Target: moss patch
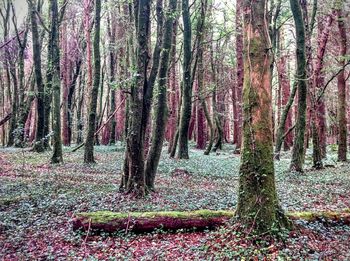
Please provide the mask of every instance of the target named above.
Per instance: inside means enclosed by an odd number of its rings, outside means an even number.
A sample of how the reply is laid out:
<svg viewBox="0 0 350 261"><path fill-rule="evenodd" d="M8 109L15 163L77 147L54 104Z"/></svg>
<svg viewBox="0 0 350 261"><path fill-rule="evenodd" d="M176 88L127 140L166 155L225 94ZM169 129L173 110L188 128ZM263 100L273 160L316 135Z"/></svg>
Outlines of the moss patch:
<svg viewBox="0 0 350 261"><path fill-rule="evenodd" d="M217 211L211 210L198 210L194 211L171 211L149 212L138 212L122 213L118 212L102 211L87 213L78 213L75 217L84 217L90 219L94 223L103 223L108 222L113 220L129 218L129 217L134 218L147 218L164 217L184 219L189 218L204 218L227 217L229 218L234 216L234 211L225 211L221 210Z"/></svg>

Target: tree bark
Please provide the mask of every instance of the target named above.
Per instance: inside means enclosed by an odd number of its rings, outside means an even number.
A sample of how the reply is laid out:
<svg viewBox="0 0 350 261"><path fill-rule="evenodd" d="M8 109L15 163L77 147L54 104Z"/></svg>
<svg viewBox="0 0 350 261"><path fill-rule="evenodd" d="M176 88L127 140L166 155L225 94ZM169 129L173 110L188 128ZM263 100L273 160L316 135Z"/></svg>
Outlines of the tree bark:
<svg viewBox="0 0 350 261"><path fill-rule="evenodd" d="M136 195L136 197L143 197L146 192L146 188L144 170L144 134L143 123L144 97L145 91L147 88L147 69L149 60L148 49L148 45L150 30L149 26L150 16L150 1L146 0L139 0L137 8L139 11L137 21L137 60L136 69L137 73L133 84L131 88L131 92L129 108L130 111L129 124L127 136L127 148L125 160L127 166L124 173L126 183L121 186L127 193L132 193Z"/></svg>
<svg viewBox="0 0 350 261"><path fill-rule="evenodd" d="M192 102L191 104L192 92L191 64L192 56L191 45L192 31L191 26L190 11L189 0L182 0L182 15L184 27L183 36L184 39L183 48L184 55L183 60L183 79L182 96L181 111L179 127L179 137L178 144L179 146L178 151L177 158L182 159L189 159L188 148L188 137L189 125L191 117L191 110Z"/></svg>
<svg viewBox="0 0 350 261"><path fill-rule="evenodd" d="M159 162L163 146L164 136L165 136L166 122L168 117L167 98L167 78L168 74L169 60L172 44L172 33L173 21L174 17L173 15L176 11L177 4L177 0L170 0L168 9L166 13L166 19L164 27L164 31L162 43L162 50L160 60L160 65L158 75L157 104L156 102L154 121L152 131L152 141L150 151L149 151L145 168L146 185L148 190L154 190L156 172L158 167Z"/></svg>
<svg viewBox="0 0 350 261"><path fill-rule="evenodd" d="M100 30L101 8L101 0L95 0L95 31L93 44L94 62L94 76L93 85L90 94L90 103L88 115L88 127L86 139L85 143L84 160L85 163L95 163L94 156L94 148L93 150L94 142L94 137L96 122L96 116L98 93L100 85L101 69L100 52Z"/></svg>
<svg viewBox="0 0 350 261"><path fill-rule="evenodd" d="M35 77L36 86L37 86L36 90L37 94L36 100L37 104L36 103L37 114L38 120L37 118L36 131L35 142L33 150L37 152L43 152L46 150L45 143L45 128L44 130L45 124L45 91L41 69L41 47L38 28L38 23L37 19L35 3L31 0L27 0L29 4L32 35L33 60Z"/></svg>
<svg viewBox="0 0 350 261"><path fill-rule="evenodd" d="M48 68L51 72L52 78L48 78L52 80L52 82L47 84L52 86L53 94L53 154L51 158L51 163L62 163L63 161L62 151L61 130L60 95L61 82L60 81L60 68L59 45L59 34L58 13L58 9L57 0L50 0L51 23L49 40L49 44L51 52L52 53L48 53Z"/></svg>
<svg viewBox="0 0 350 261"><path fill-rule="evenodd" d="M343 161L343 162L347 161L347 121L346 114L347 110L346 97L347 99L346 90L346 86L345 69L337 76L338 84L338 117L339 133L338 156L338 161ZM338 25L338 29L340 34L340 44L339 48L340 60L340 65L343 66L345 65L345 57L347 53L347 34L345 24L345 20L344 22L345 17L341 8L337 12Z"/></svg>
<svg viewBox="0 0 350 261"><path fill-rule="evenodd" d="M303 18L299 1L290 0L290 4L294 19L296 30L297 47L296 51L297 65L296 73L298 93L298 110L296 120L295 134L293 143L292 158L290 166L290 170L299 172L303 172L304 156L304 140L306 124L306 110L307 88L307 74L305 50L305 30Z"/></svg>
<svg viewBox="0 0 350 261"><path fill-rule="evenodd" d="M244 76L243 48L243 32L242 28L243 24L242 19L242 0L236 0L236 31L237 29L236 38L236 53L237 57L236 74L236 86L234 95L235 99L235 103L234 105L236 109L236 115L234 115L234 144L236 144L235 152L238 153L240 152L242 139L242 95Z"/></svg>
<svg viewBox="0 0 350 261"><path fill-rule="evenodd" d="M289 222L285 216L279 205L275 184L273 153L272 107L271 71L270 67L272 55L270 50L271 46L269 38L267 22L265 18L266 14L266 0L260 0L256 1L248 0L243 1L244 17L244 37L245 41L244 60L243 115L243 143L241 161L239 182L238 203L236 216L243 226L258 234L265 233L271 233L271 228L280 229L289 227Z"/></svg>

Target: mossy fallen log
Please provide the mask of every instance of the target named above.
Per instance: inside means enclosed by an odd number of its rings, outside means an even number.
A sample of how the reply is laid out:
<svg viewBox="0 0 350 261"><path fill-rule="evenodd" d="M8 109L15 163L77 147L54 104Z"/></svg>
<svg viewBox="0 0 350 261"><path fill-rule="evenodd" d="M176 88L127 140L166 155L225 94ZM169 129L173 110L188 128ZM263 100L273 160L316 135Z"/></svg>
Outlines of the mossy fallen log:
<svg viewBox="0 0 350 261"><path fill-rule="evenodd" d="M179 212L177 211L155 212L142 212L120 213L104 211L85 213L80 213L76 215L73 221L73 229L76 230L80 229L84 231L91 229L94 230L108 232L123 231L132 231L137 233L153 231L157 229L168 230L191 229L201 230L208 229L212 229L223 224L233 216L235 212L228 211L196 210L198 211Z"/></svg>
<svg viewBox="0 0 350 261"><path fill-rule="evenodd" d="M182 229L193 229L198 230L213 229L223 225L234 216L234 211L196 210L198 211L182 211L152 212L141 212L121 213L104 211L85 213L80 213L76 214L73 220L73 229L85 231L101 231L110 233L120 231L131 231L136 233L149 232L159 229L174 231ZM329 211L321 212L291 212L286 215L293 220L304 220L309 222L318 221L325 223L330 223L335 222L341 224L350 225L350 208L339 212L333 212Z"/></svg>

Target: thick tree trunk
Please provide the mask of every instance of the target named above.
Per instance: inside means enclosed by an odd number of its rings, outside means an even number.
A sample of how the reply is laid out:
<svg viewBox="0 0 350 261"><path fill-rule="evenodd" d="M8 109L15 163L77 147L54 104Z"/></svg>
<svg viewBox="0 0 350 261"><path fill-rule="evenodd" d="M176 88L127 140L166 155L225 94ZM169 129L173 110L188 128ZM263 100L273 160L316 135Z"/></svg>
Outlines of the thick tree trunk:
<svg viewBox="0 0 350 261"><path fill-rule="evenodd" d="M125 162L127 164L124 173L126 183L121 186L128 193L133 193L138 197L143 197L146 192L146 188L144 170L144 133L143 116L145 90L147 89L147 70L149 58L148 57L148 45L150 30L149 26L150 16L150 2L146 0L139 0L138 3L137 35L137 63L136 67L137 72L131 91L130 103L129 108L130 112L129 125L127 135L127 144Z"/></svg>
<svg viewBox="0 0 350 261"><path fill-rule="evenodd" d="M243 6L245 11L244 16L244 34L245 42L244 61L243 114L244 118L243 127L243 142L239 182L238 203L236 214L239 221L246 227L257 233L271 233L271 228L282 229L290 225L279 205L275 184L273 153L272 107L271 73L270 68L272 54L271 56L270 45L267 23L265 17L266 13L266 0L261 0L257 1L245 0Z"/></svg>
<svg viewBox="0 0 350 261"><path fill-rule="evenodd" d="M182 0L182 15L184 27L184 36L183 50L184 54L183 65L183 79L182 96L181 111L179 127L179 145L177 157L180 159L189 159L188 148L188 137L189 125L191 117L191 110L192 102L191 104L192 92L191 62L192 58L191 43L192 31L191 26L190 11L189 0Z"/></svg>
<svg viewBox="0 0 350 261"><path fill-rule="evenodd" d="M296 76L297 80L298 96L298 110L296 120L295 134L293 143L292 158L290 168L292 171L303 172L304 156L304 141L306 122L306 110L307 88L307 74L305 50L305 30L303 18L299 1L290 0L290 3L294 19L296 30L297 47L296 51L297 65Z"/></svg>
<svg viewBox="0 0 350 261"><path fill-rule="evenodd" d="M93 46L94 60L94 76L93 85L90 94L90 103L88 115L88 127L86 139L85 143L84 160L85 163L95 163L93 150L94 142L94 137L96 122L96 114L97 106L98 92L100 85L100 73L101 68L100 55L100 28L101 0L95 0L95 30Z"/></svg>
<svg viewBox="0 0 350 261"><path fill-rule="evenodd" d="M347 110L346 97L346 85L345 70L341 70L343 71L337 76L338 84L338 116L339 134L338 143L339 141L338 150L338 161L347 161L347 121L346 114ZM347 53L347 34L345 24L345 17L342 10L337 10L338 23L338 27L340 35L340 44L339 48L340 52L339 53L341 57L340 64L343 67L345 63L345 56Z"/></svg>

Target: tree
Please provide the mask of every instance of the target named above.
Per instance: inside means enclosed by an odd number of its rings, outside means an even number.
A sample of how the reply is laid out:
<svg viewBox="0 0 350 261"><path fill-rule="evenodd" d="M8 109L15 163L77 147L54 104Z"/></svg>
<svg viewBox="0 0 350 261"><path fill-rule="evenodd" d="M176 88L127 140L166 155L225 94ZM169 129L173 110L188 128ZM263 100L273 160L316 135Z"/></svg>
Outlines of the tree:
<svg viewBox="0 0 350 261"><path fill-rule="evenodd" d="M100 30L101 8L101 0L95 0L95 20L94 24L95 26L95 30L93 43L94 65L94 74L93 85L91 89L90 98L90 103L88 115L88 127L86 139L85 143L84 162L87 163L95 163L93 151L94 140L94 136L96 124L96 115L97 105L98 91L100 84L100 72L101 68L100 55Z"/></svg>
<svg viewBox="0 0 350 261"><path fill-rule="evenodd" d="M18 71L19 79L19 90L18 118L16 124L16 129L19 131L18 136L15 142L15 146L20 147L24 147L24 138L25 140L24 129L26 120L29 113L29 109L34 96L27 95L28 102L25 101L25 73L24 64L25 52L27 45L29 26L27 21L25 25L25 30L23 34L23 39L21 39L21 34L18 29L17 24L17 19L15 9L13 3L11 3L13 15L13 23L19 48L18 57L18 61L19 73Z"/></svg>
<svg viewBox="0 0 350 261"><path fill-rule="evenodd" d="M188 150L188 133L189 125L191 117L191 107L192 89L191 66L192 55L191 46L191 39L192 35L190 15L190 9L188 0L182 0L182 15L184 27L183 36L184 40L183 47L183 72L182 95L181 112L179 126L179 136L178 145L179 145L177 157L180 159L189 159Z"/></svg>
<svg viewBox="0 0 350 261"><path fill-rule="evenodd" d="M50 0L51 21L51 25L49 38L49 42L48 65L48 69L50 74L49 81L48 85L51 85L53 90L53 142L53 154L51 160L52 163L59 163L63 162L62 151L61 130L60 97L60 90L61 86L60 79L60 68L59 45L59 32L58 9L57 0Z"/></svg>
<svg viewBox="0 0 350 261"><path fill-rule="evenodd" d="M43 152L46 150L45 133L45 116L45 91L43 79L41 69L41 47L38 26L37 16L37 12L34 0L27 0L30 11L30 15L32 36L33 60L34 66L35 80L37 88L36 89L37 95L36 99L37 103L37 111L38 119L36 125L36 133L35 142L33 150L37 152Z"/></svg>
<svg viewBox="0 0 350 261"><path fill-rule="evenodd" d="M270 72L271 57L271 44L269 37L267 23L265 18L266 12L266 0L260 0L256 1L248 0L243 1L244 19L244 75L243 98L243 137L239 183L238 203L236 215L239 220L244 226L251 227L256 233L262 233L271 232L272 227L281 228L288 227L289 223L279 205L275 184L273 153L272 107L271 70Z"/></svg>
<svg viewBox="0 0 350 261"><path fill-rule="evenodd" d="M296 52L297 65L296 74L296 78L298 94L298 109L296 121L295 134L293 144L292 157L290 167L292 171L303 172L304 156L304 139L306 124L306 109L307 87L307 82L306 84L307 76L306 66L305 45L305 30L303 18L299 1L290 0L290 4L295 24L296 32L296 39L297 43Z"/></svg>
<svg viewBox="0 0 350 261"><path fill-rule="evenodd" d="M143 126L144 92L147 85L147 70L149 59L148 46L150 31L149 25L150 19L150 1L146 0L139 0L136 7L138 11L136 27L137 36L136 61L136 75L131 87L131 91L129 105L129 118L127 136L127 144L125 160L125 164L121 188L128 193L133 193L138 197L143 197L146 193L144 169L144 131Z"/></svg>
<svg viewBox="0 0 350 261"><path fill-rule="evenodd" d="M338 157L338 161L347 161L347 124L346 111L347 107L346 100L346 83L345 70L343 69L337 77L338 83L338 113L339 135ZM337 10L338 26L339 31L340 35L339 51L340 57L340 65L344 67L345 63L345 56L347 53L347 36L344 18L345 18L342 9L343 4L341 4L339 9Z"/></svg>
<svg viewBox="0 0 350 261"><path fill-rule="evenodd" d="M152 141L150 151L149 151L145 168L146 185L148 190L154 190L154 185L155 177L161 154L162 150L165 133L166 126L166 122L168 117L167 98L167 80L169 64L169 59L171 50L172 42L172 38L173 20L174 20L177 3L177 0L170 0L168 9L166 13L166 21L164 27L164 33L162 43L162 50L160 59L160 63L158 77L157 102L156 104L152 135Z"/></svg>
<svg viewBox="0 0 350 261"><path fill-rule="evenodd" d="M237 57L236 74L236 84L234 90L233 89L234 104L233 106L236 113L234 115L234 142L236 145L236 153L240 151L242 139L241 126L242 128L242 93L244 77L243 53L243 43L242 20L242 0L236 0L236 31L237 29L236 38L236 53Z"/></svg>

